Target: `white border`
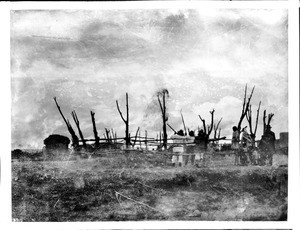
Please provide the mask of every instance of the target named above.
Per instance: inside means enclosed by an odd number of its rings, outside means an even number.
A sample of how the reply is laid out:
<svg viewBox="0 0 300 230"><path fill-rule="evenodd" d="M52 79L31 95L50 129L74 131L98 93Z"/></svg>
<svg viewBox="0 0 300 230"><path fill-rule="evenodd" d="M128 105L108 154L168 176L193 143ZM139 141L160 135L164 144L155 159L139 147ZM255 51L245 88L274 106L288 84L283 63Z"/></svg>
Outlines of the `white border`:
<svg viewBox="0 0 300 230"><path fill-rule="evenodd" d="M218 1L202 2L195 1L171 2L167 1L155 2L74 2L70 3L66 2L38 2L30 3L24 2L0 3L0 21L1 25L0 48L1 77L0 92L2 109L0 119L1 123L0 140L5 146L1 152L1 170L0 211L0 221L2 229L41 229L86 229L161 229L270 229L300 229L299 210L300 200L299 145L299 4L297 0L293 1L244 1L238 2ZM9 46L10 36L10 26L9 22L10 18L10 10L33 9L114 9L146 9L161 8L199 8L197 7L228 8L245 9L249 8L254 9L288 9L289 17L289 72L289 126L290 144L289 167L289 185L288 208L288 222L252 222L224 221L220 222L198 221L189 222L185 221L169 221L163 222L159 221L121 222L88 222L54 223L17 223L11 222L11 179L10 146L10 110L10 50Z"/></svg>

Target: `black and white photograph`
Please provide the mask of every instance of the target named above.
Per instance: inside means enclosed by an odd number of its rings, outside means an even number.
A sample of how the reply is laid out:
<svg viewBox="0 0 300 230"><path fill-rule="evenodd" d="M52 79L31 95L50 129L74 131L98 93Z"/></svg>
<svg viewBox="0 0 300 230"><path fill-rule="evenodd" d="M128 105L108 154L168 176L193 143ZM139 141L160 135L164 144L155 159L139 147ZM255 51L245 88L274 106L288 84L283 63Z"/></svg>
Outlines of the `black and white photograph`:
<svg viewBox="0 0 300 230"><path fill-rule="evenodd" d="M289 156L288 97L288 14L286 9L144 9L60 10L11 10L10 16L11 108L11 164L12 222L127 221L164 220L205 221L286 221L288 216L288 160Z"/></svg>

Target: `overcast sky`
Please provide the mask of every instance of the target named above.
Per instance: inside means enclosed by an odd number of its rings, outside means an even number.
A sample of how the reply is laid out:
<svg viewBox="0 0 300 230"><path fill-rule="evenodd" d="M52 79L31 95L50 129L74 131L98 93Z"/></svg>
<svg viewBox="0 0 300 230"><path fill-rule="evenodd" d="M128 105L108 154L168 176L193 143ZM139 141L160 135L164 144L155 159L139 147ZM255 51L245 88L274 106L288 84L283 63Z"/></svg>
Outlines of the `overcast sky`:
<svg viewBox="0 0 300 230"><path fill-rule="evenodd" d="M198 113L209 122L210 118L209 111L214 108L216 120L223 118L221 124L222 134L230 138L232 125L237 125L241 112L245 83L249 89L255 85L252 103L254 113L260 100L262 104L257 135L259 139L262 133L262 112L264 108L269 113L275 113L272 125L277 138L280 132L287 131L288 115L287 32L287 10L261 10L231 9L175 10L147 10L58 11L11 11L11 69L12 91L12 147L41 148L46 137L53 133L70 136L52 98L56 97L66 117L70 119L74 129L77 130L70 114L72 110L76 111L85 137L93 138L90 110L95 111L98 131L101 137L105 127L115 129L119 136L123 136L125 128L117 110L115 100L119 101L121 110L125 113L125 92L129 93L130 119L130 131L133 135L139 125L143 134L145 129L154 137L163 128L156 95L160 89L167 88L169 92L167 103L169 122L176 130L182 128L180 113L181 108L188 128L194 129L202 125ZM168 129L169 134L174 133Z"/></svg>

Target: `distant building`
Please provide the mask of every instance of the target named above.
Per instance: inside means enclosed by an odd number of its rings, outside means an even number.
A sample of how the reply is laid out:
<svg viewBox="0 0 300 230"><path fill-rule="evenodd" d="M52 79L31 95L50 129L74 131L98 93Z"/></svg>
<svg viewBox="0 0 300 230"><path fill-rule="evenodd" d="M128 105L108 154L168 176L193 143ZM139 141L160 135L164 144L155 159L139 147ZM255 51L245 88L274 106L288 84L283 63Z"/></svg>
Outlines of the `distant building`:
<svg viewBox="0 0 300 230"><path fill-rule="evenodd" d="M281 132L279 135L279 139L277 139L275 143L276 151L278 153L288 154L288 132Z"/></svg>

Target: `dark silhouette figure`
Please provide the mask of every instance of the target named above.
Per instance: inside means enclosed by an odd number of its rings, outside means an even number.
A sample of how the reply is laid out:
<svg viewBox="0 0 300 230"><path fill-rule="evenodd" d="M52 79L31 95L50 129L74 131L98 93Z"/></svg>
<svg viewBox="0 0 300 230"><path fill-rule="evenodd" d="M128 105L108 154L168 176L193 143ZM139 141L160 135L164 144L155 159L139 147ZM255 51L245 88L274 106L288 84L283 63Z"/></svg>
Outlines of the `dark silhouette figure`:
<svg viewBox="0 0 300 230"><path fill-rule="evenodd" d="M271 126L267 124L266 129L261 139L259 146L259 148L262 154L263 162L261 163L265 164L266 162L264 161L268 161L268 165L272 165L273 161L273 155L275 152L275 143L276 137L275 139L275 134L272 130L271 132Z"/></svg>
<svg viewBox="0 0 300 230"><path fill-rule="evenodd" d="M232 140L232 145L231 147L234 151L235 156L235 160L234 165L238 165L240 164L239 147L239 143L240 139L239 136L240 134L238 128L235 126L233 126L232 131L233 129Z"/></svg>
<svg viewBox="0 0 300 230"><path fill-rule="evenodd" d="M209 141L209 137L202 129L197 133L199 134L195 137L195 141L194 141L196 145L195 148L195 165L199 167L199 163L202 163L203 166L205 164L204 159L204 155L207 150L207 148Z"/></svg>

